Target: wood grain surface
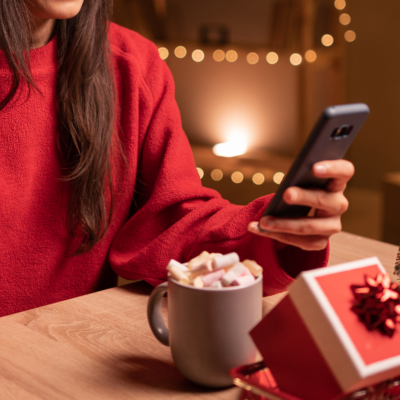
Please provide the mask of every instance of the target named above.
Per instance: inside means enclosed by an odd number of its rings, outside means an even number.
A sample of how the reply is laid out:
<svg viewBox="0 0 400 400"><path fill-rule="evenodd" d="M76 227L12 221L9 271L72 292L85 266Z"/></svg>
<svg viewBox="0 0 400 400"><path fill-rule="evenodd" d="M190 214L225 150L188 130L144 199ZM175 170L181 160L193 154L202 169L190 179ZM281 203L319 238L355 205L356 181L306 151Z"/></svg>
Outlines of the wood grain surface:
<svg viewBox="0 0 400 400"><path fill-rule="evenodd" d="M65 399L141 399L227 399L234 400L240 397L240 389L211 390L199 387L185 380L174 367L169 348L160 344L153 336L147 323L146 310L148 296L152 288L144 282L139 282L115 288L1 318L0 323L0 399L58 400ZM388 270L392 272L397 250L395 246L341 232L331 239L331 265L366 257L377 255ZM265 313L272 308L282 295L263 299Z"/></svg>

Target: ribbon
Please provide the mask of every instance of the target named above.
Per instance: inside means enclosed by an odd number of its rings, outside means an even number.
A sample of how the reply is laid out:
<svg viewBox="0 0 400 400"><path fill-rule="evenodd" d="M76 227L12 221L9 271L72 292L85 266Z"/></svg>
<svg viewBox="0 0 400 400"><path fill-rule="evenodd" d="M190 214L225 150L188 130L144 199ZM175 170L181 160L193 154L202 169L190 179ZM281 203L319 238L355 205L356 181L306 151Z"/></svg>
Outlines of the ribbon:
<svg viewBox="0 0 400 400"><path fill-rule="evenodd" d="M397 282L392 283L388 274L379 273L375 279L367 275L365 277L365 285L351 285L351 289L354 295L356 302L351 308L359 317L364 323L369 330L377 329L392 338L396 328L396 324L400 322L400 288Z"/></svg>

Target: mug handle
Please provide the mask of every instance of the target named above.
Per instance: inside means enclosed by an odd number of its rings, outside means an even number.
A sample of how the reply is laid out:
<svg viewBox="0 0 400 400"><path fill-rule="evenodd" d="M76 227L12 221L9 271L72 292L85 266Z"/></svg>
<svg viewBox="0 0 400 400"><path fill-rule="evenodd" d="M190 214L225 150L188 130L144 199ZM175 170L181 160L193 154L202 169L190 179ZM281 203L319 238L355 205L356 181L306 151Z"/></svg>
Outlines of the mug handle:
<svg viewBox="0 0 400 400"><path fill-rule="evenodd" d="M152 331L156 338L164 345L169 346L169 331L164 322L161 312L161 301L168 288L168 282L164 282L156 287L154 289L151 293L148 301L147 312L148 321Z"/></svg>

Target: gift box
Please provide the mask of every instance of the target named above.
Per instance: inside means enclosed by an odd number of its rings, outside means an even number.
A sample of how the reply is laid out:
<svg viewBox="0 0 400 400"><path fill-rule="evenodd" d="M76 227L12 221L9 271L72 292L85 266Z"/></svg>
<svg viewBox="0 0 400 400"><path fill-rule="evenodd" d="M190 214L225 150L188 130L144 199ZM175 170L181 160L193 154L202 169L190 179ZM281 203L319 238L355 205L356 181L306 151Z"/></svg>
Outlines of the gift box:
<svg viewBox="0 0 400 400"><path fill-rule="evenodd" d="M365 259L301 273L294 283L290 285L287 295L250 333L254 341L281 390L306 400L331 400L400 375L400 308L399 289L396 283L392 283L384 268L376 257Z"/></svg>

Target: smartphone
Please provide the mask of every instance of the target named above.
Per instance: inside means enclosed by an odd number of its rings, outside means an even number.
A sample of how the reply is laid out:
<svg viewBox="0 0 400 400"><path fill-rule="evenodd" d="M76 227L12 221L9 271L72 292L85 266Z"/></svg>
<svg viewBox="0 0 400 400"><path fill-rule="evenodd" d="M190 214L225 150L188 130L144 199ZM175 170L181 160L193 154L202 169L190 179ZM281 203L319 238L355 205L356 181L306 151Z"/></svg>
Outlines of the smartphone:
<svg viewBox="0 0 400 400"><path fill-rule="evenodd" d="M304 188L318 188L322 189L328 184L328 179L316 178L312 172L312 167L314 163L325 160L331 160L342 159L364 122L369 114L369 108L366 104L360 103L328 106L321 114L302 149L281 183L277 192L265 211L263 215L288 218L304 217L308 215L311 207L296 205L290 205L285 202L282 197L284 192L288 187L293 186Z"/></svg>

